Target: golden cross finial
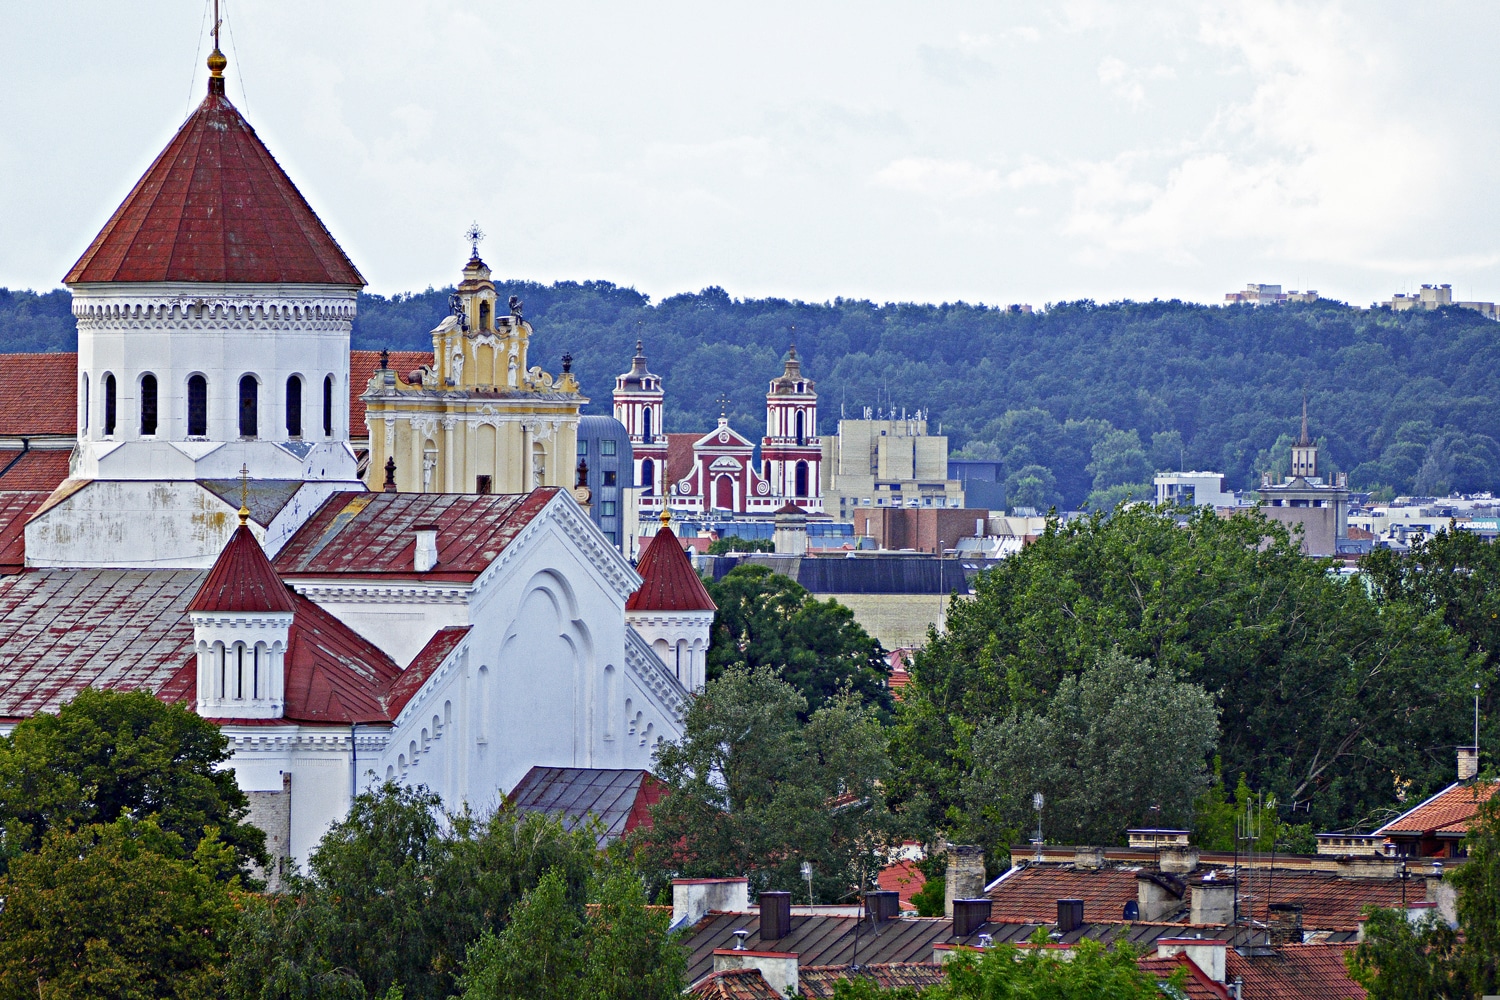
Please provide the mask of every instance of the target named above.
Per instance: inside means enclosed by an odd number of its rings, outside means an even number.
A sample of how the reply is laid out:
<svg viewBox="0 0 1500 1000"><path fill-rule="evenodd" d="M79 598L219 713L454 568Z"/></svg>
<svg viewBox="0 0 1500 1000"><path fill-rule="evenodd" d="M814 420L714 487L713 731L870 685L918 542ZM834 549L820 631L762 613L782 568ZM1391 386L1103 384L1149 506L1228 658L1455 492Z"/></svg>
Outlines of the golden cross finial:
<svg viewBox="0 0 1500 1000"><path fill-rule="evenodd" d="M721 406L721 417L727 416L727 406L732 402L727 395L721 393L715 401Z"/></svg>
<svg viewBox="0 0 1500 1000"><path fill-rule="evenodd" d="M240 526L247 525L250 514L248 507L248 477L249 471L247 465L243 465L240 471L241 481L241 505L239 512Z"/></svg>
<svg viewBox="0 0 1500 1000"><path fill-rule="evenodd" d="M214 17L212 31L214 46L208 60L211 78L217 80L222 80L224 68L227 64L227 60L223 55L220 48L220 31L222 23L219 7L219 0L214 0Z"/></svg>

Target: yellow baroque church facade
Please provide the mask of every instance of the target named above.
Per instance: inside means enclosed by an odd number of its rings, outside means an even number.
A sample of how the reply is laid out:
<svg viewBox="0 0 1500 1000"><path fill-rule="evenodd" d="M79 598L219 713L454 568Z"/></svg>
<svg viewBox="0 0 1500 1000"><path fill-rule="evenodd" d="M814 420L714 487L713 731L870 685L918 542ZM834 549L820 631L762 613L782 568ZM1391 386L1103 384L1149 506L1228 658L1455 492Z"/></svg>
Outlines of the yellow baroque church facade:
<svg viewBox="0 0 1500 1000"><path fill-rule="evenodd" d="M433 362L410 373L394 372L384 355L363 396L370 436L367 484L371 490L446 493L522 493L549 485L571 490L576 481L578 420L585 398L566 358L558 378L526 362L531 329L514 300L501 309L491 274L475 250L466 265L453 301L453 312L432 332Z"/></svg>

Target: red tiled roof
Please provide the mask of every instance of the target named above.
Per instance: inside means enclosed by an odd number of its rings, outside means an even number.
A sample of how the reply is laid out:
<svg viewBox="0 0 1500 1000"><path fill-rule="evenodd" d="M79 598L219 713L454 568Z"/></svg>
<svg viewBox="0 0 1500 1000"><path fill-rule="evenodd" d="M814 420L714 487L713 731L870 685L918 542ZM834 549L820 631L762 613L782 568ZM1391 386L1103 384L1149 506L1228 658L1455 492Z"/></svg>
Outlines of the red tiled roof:
<svg viewBox="0 0 1500 1000"><path fill-rule="evenodd" d="M637 571L644 580L641 586L626 602L626 611L717 611L716 606L691 564L675 534L669 526L663 525L649 542L638 560Z"/></svg>
<svg viewBox="0 0 1500 1000"><path fill-rule="evenodd" d="M0 490L0 574L19 572L24 566L25 551L24 536L24 527L27 521L48 497L49 490Z"/></svg>
<svg viewBox="0 0 1500 1000"><path fill-rule="evenodd" d="M360 395L367 390L369 378L379 369L380 351L350 350L349 407L349 425L351 437L357 439L367 437L368 431L366 424L366 407ZM431 365L434 359L431 351L390 351L389 358L392 367L403 380L411 372L424 365Z"/></svg>
<svg viewBox="0 0 1500 1000"><path fill-rule="evenodd" d="M1232 982L1237 976L1243 980L1243 996L1248 1000L1364 1000L1366 991L1348 977L1344 957L1352 945L1311 944L1278 946L1274 955L1246 957L1229 948L1226 953L1226 979Z"/></svg>
<svg viewBox="0 0 1500 1000"><path fill-rule="evenodd" d="M0 354L0 436L75 436L77 429L77 354L72 352Z"/></svg>
<svg viewBox="0 0 1500 1000"><path fill-rule="evenodd" d="M549 487L526 494L504 495L339 492L332 494L281 549L273 564L282 577L374 576L389 579L472 582L561 490ZM437 525L438 562L434 570L418 574L414 568L415 528L420 525Z"/></svg>
<svg viewBox="0 0 1500 1000"><path fill-rule="evenodd" d="M917 866L915 862L904 860L882 868L877 876L878 887L884 891L894 891L899 894L900 904L902 910L916 910L915 906L911 903L911 897L923 887L926 877Z"/></svg>
<svg viewBox="0 0 1500 1000"><path fill-rule="evenodd" d="M69 477L71 450L59 449L34 449L23 452L18 449L0 451L0 484L0 490L44 490L50 492Z"/></svg>
<svg viewBox="0 0 1500 1000"><path fill-rule="evenodd" d="M690 433L670 433L665 435L667 442L667 468L673 482L683 480L691 474L694 468L694 444L703 435Z"/></svg>
<svg viewBox="0 0 1500 1000"><path fill-rule="evenodd" d="M160 282L299 283L364 286L364 280L251 127L223 95L210 93L190 116L63 280L67 284L95 282Z"/></svg>
<svg viewBox="0 0 1500 1000"><path fill-rule="evenodd" d="M407 703L419 690L470 630L472 626L448 626L437 631L395 681L383 698L383 704L388 717L393 720L397 718Z"/></svg>
<svg viewBox="0 0 1500 1000"><path fill-rule="evenodd" d="M291 721L333 723L379 722L394 719L382 696L401 679L401 669L383 652L313 601L295 594L295 615L286 657L284 718Z"/></svg>
<svg viewBox="0 0 1500 1000"><path fill-rule="evenodd" d="M216 560L203 584L187 607L188 612L290 613L295 609L290 593L271 565L269 560L248 526L242 523L236 530Z"/></svg>
<svg viewBox="0 0 1500 1000"><path fill-rule="evenodd" d="M1125 904L1138 899L1136 871L1129 868L1075 869L1071 867L1036 866L1012 871L989 889L993 920L1033 920L1051 923L1057 919L1057 899L1075 898L1084 900L1084 922L1121 921Z"/></svg>
<svg viewBox="0 0 1500 1000"><path fill-rule="evenodd" d="M1179 954L1168 958L1142 957L1136 961L1141 970L1163 982L1168 981L1178 968L1186 967L1189 971L1181 992L1190 1000L1229 1000L1231 995L1224 985L1216 982L1189 960L1187 955Z"/></svg>
<svg viewBox="0 0 1500 1000"><path fill-rule="evenodd" d="M687 994L692 997L713 1000L784 1000L783 996L770 985L758 969L734 969L711 974L695 985Z"/></svg>
<svg viewBox="0 0 1500 1000"><path fill-rule="evenodd" d="M1481 804L1489 799L1500 786L1500 782L1476 781L1451 785L1376 831L1377 835L1431 836L1440 833L1459 835L1467 833L1469 823Z"/></svg>
<svg viewBox="0 0 1500 1000"><path fill-rule="evenodd" d="M945 978L942 966L929 962L861 964L856 971L851 965L823 966L807 966L799 969L799 990L802 997L818 1000L835 997L835 984L841 980L857 978L867 980L881 990L894 990L902 988L923 989L943 983Z"/></svg>

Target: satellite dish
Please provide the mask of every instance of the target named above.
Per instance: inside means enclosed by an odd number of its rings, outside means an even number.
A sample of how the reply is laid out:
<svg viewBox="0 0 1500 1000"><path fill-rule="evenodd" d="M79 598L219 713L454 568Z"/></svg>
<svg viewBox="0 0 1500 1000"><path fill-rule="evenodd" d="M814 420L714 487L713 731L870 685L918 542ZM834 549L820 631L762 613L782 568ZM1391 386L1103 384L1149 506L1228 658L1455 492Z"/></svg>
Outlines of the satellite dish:
<svg viewBox="0 0 1500 1000"><path fill-rule="evenodd" d="M1131 900L1126 902L1123 908L1123 920L1128 921L1135 921L1139 919L1139 902L1135 900Z"/></svg>

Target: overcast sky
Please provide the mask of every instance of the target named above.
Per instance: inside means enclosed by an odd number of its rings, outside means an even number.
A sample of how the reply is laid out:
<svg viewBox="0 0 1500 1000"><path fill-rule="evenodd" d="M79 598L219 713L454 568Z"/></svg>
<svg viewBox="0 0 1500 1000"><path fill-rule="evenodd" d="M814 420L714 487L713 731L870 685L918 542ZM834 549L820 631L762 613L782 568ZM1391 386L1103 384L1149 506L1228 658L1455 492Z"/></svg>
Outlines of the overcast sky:
<svg viewBox="0 0 1500 1000"><path fill-rule="evenodd" d="M1494 49L1500 34L1500 3L987 2L521 3L477 0L228 0L229 92L378 293L452 283L467 253L462 232L475 219L489 235L480 250L500 277L611 280L659 297L716 283L737 296L1008 302L1170 297L1216 302L1248 281L1281 283L1362 305L1424 282L1453 282L1457 298L1500 299L1500 94ZM0 286L53 288L205 91L205 0L5 2L0 22Z"/></svg>

